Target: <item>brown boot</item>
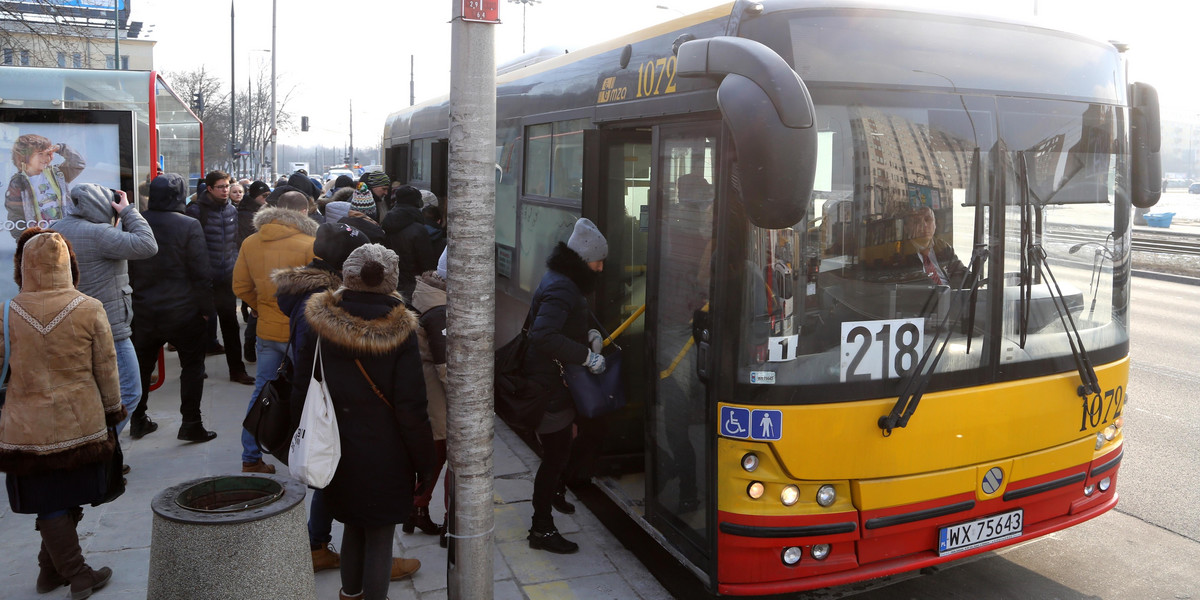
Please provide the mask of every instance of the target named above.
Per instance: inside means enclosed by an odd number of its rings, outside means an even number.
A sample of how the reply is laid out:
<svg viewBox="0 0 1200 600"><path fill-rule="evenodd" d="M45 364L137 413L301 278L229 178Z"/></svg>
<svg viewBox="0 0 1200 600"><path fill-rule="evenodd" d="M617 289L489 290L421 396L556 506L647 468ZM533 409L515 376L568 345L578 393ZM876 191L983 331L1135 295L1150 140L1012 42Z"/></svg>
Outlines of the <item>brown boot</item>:
<svg viewBox="0 0 1200 600"><path fill-rule="evenodd" d="M71 600L80 600L90 597L93 592L105 586L112 577L112 570L106 567L94 570L85 563L79 543L75 519L69 514L57 518L37 521L45 547L57 572L71 583Z"/></svg>
<svg viewBox="0 0 1200 600"><path fill-rule="evenodd" d="M395 581L408 577L415 573L420 568L421 564L418 559L398 558L394 558L392 564L390 580Z"/></svg>
<svg viewBox="0 0 1200 600"><path fill-rule="evenodd" d="M329 546L311 551L312 560L314 573L324 570L338 568L340 567L340 555L333 550L332 543Z"/></svg>
<svg viewBox="0 0 1200 600"><path fill-rule="evenodd" d="M339 600L361 600L363 597L363 592L359 592L358 594L354 595L350 595L346 594L343 590L339 589Z"/></svg>
<svg viewBox="0 0 1200 600"><path fill-rule="evenodd" d="M276 472L275 466L264 462L261 458L252 463L242 462L242 472L256 473L273 474Z"/></svg>
<svg viewBox="0 0 1200 600"><path fill-rule="evenodd" d="M43 594L51 592L58 588L69 584L68 580L60 575L54 566L44 542L42 542L38 556L39 572L36 585L36 589L39 594Z"/></svg>

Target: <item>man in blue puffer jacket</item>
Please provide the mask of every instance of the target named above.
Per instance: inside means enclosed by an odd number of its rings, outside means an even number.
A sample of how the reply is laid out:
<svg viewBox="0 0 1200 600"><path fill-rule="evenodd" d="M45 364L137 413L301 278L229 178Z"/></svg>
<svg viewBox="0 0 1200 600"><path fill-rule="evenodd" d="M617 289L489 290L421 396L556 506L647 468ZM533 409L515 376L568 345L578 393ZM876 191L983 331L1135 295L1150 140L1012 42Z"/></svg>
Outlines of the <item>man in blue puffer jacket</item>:
<svg viewBox="0 0 1200 600"><path fill-rule="evenodd" d="M242 355L236 307L236 299L232 287L232 276L239 249L237 208L229 201L229 191L232 180L230 175L221 171L211 171L205 178L206 190L187 206L186 214L200 221L207 246L212 277L213 299L224 345L223 349L212 348L210 353L225 352L229 373L230 381L253 386L256 378L247 374ZM215 338L214 324L210 315L209 322L210 333L208 339Z"/></svg>

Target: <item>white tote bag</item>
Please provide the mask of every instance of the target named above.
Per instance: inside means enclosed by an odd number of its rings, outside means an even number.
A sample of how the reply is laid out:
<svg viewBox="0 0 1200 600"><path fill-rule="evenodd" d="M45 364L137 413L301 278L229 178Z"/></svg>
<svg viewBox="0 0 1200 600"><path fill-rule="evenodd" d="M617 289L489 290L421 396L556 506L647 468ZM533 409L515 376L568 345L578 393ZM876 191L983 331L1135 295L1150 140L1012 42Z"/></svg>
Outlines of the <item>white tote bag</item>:
<svg viewBox="0 0 1200 600"><path fill-rule="evenodd" d="M320 350L320 340L318 337L314 359L313 373L308 389L299 427L294 435L289 448L289 469L292 476L310 486L319 489L326 487L334 477L341 455L340 434L334 410L327 387Z"/></svg>

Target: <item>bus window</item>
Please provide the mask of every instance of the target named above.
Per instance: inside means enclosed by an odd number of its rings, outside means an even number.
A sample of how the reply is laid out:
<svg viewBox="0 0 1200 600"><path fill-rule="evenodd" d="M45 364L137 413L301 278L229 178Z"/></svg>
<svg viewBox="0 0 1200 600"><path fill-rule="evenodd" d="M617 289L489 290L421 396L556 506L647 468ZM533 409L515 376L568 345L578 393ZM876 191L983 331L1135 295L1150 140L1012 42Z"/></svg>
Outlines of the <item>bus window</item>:
<svg viewBox="0 0 1200 600"><path fill-rule="evenodd" d="M513 171L515 149L520 140L518 126L498 127L496 142L497 150L498 179L496 185L496 243L514 248L516 244L517 187L518 181L517 173Z"/></svg>
<svg viewBox="0 0 1200 600"><path fill-rule="evenodd" d="M528 126L524 170L525 176L524 191L526 195L545 196L569 200L582 200L583 150L583 130L590 122L586 119L577 119Z"/></svg>
<svg viewBox="0 0 1200 600"><path fill-rule="evenodd" d="M572 233L575 221L580 217L578 209L571 210L534 204L526 202L522 204L521 221L519 276L522 289L531 292L537 287L546 269L545 263L556 244L561 241L566 242Z"/></svg>

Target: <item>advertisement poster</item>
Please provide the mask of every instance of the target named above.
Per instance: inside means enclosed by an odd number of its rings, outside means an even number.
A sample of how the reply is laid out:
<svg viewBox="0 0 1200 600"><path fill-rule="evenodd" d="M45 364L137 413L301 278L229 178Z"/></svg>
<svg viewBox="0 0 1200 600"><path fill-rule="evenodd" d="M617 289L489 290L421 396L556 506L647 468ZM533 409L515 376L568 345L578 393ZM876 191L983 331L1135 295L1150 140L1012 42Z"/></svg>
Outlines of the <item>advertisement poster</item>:
<svg viewBox="0 0 1200 600"><path fill-rule="evenodd" d="M132 113L117 111L7 109L0 111L0 146L7 151L6 160L0 161L0 181L5 186L3 224L5 232L0 238L0 265L10 265L15 249L15 241L27 227L52 228L55 221L70 213L71 207L69 196L71 188L81 183L94 183L110 188L128 189L132 187ZM0 297L12 297L17 293L9 268L0 268Z"/></svg>

